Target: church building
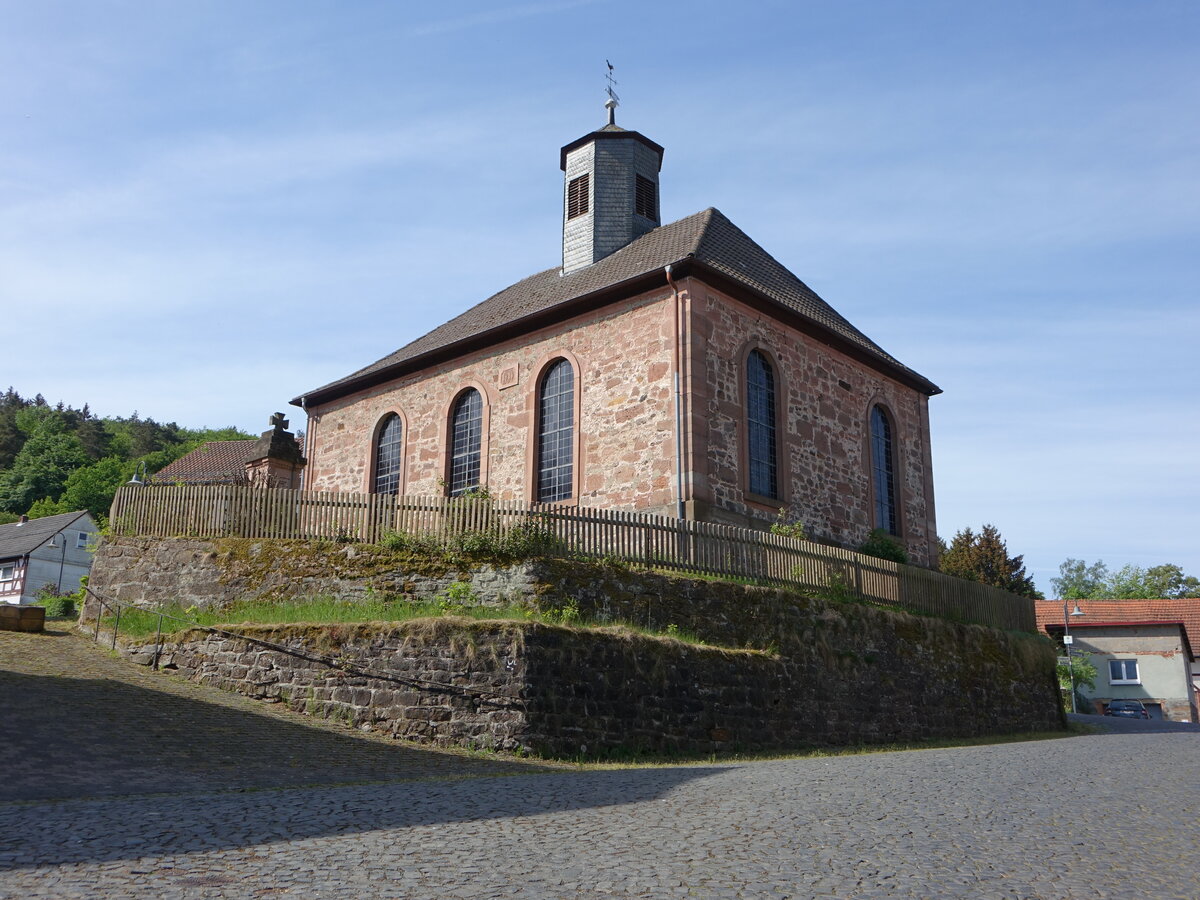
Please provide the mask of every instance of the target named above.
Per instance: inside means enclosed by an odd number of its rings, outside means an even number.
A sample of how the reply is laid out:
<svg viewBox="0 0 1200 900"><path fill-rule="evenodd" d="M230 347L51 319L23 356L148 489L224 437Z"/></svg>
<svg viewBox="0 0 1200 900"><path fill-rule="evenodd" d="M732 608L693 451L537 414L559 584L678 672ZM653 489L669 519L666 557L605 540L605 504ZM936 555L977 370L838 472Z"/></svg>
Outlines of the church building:
<svg viewBox="0 0 1200 900"><path fill-rule="evenodd" d="M610 100L608 124L562 147L563 217L561 264L527 277L389 355L353 373L292 400L308 414L305 489L421 495L459 494L481 485L495 498L631 510L765 528L783 512L815 538L855 548L876 527L898 536L915 564L933 565L937 552L927 400L940 389L879 347L715 208L663 225L659 219L661 146L638 132L618 127Z"/></svg>

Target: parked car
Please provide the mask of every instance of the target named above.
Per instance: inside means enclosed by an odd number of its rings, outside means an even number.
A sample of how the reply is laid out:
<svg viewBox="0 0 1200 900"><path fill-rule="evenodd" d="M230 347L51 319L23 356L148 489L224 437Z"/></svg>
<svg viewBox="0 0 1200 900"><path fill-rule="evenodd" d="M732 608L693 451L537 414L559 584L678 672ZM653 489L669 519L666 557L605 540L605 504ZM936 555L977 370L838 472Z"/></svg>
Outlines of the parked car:
<svg viewBox="0 0 1200 900"><path fill-rule="evenodd" d="M1140 719L1149 719L1150 715L1141 701L1135 700L1113 700L1109 704L1103 715Z"/></svg>

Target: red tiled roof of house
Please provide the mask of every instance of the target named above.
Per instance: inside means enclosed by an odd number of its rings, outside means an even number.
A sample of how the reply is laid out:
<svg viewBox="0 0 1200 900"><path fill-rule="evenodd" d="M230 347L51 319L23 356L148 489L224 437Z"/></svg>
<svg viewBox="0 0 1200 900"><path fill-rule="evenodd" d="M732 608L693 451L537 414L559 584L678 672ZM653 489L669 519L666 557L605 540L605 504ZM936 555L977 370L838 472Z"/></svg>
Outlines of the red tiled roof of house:
<svg viewBox="0 0 1200 900"><path fill-rule="evenodd" d="M246 461L259 442L253 439L226 441L211 441L186 454L154 474L151 479L155 483L181 483L192 484L237 483L246 479Z"/></svg>
<svg viewBox="0 0 1200 900"><path fill-rule="evenodd" d="M1189 636L1200 635L1200 598L1182 599L1115 599L1067 601L1068 613L1078 604L1083 616L1071 618L1071 627L1093 624L1111 624L1182 623ZM1048 626L1061 625L1063 620L1063 600L1041 600L1034 603L1038 629L1045 632Z"/></svg>

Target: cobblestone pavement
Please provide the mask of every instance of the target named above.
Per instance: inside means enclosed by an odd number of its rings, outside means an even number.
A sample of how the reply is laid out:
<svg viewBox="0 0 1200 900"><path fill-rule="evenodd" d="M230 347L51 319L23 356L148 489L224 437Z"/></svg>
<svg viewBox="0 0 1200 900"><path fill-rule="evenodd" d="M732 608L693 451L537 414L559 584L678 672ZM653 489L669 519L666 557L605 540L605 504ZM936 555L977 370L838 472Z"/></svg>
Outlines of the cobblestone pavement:
<svg viewBox="0 0 1200 900"><path fill-rule="evenodd" d="M277 787L527 771L533 765L420 749L293 713L283 708L166 675L121 660L59 623L49 623L47 634L0 633L0 801L200 790Z"/></svg>
<svg viewBox="0 0 1200 900"><path fill-rule="evenodd" d="M174 788L164 788L177 762L137 747L137 730L124 736L142 766L157 766L157 779L115 781L115 763L101 767L107 777L81 780L89 799L37 799L40 784L48 797L61 797L61 761L44 780L27 775L16 799L0 803L0 898L455 898L528 897L981 898L1196 899L1200 833L1192 821L1200 799L1197 731L1113 731L1061 740L954 749L715 765L569 771L484 761L421 751L319 728L308 746L310 725L274 712L284 738L263 726L275 754L290 749L298 773L311 784L318 767L304 753L333 752L331 774L315 787L273 786L269 764L253 765L222 785L249 784L248 771L260 774L266 788L197 787L194 779L210 774L192 756L181 759ZM80 690L88 677L139 688L157 702L165 695L247 716L260 714L216 695L105 658L75 637L52 642L66 667L83 658L92 669L71 674ZM0 639L0 703L8 706L14 684L37 688L38 664L13 660L13 647L29 645ZM85 716L98 704L113 720L103 739L116 742L121 721L99 688L69 712ZM64 756L86 770L90 737L79 733ZM25 714L17 720L51 729L58 718ZM376 784L337 784L364 773L380 779ZM15 735L25 750L38 744L34 736ZM167 740L167 723L156 720L156 739ZM12 736L4 709L4 741Z"/></svg>

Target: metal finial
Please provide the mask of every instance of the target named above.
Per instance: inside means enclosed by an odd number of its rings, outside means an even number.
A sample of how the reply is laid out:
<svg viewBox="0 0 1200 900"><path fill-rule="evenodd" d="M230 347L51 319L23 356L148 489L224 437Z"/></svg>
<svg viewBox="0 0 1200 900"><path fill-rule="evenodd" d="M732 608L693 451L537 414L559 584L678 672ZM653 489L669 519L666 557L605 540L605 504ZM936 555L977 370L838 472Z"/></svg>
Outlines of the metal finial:
<svg viewBox="0 0 1200 900"><path fill-rule="evenodd" d="M606 92L608 99L605 104L605 107L608 111L608 125L615 125L615 109L620 104L620 99L614 89L617 82L613 74L614 70L614 66L610 61L606 59L607 71L606 79L608 83L606 88Z"/></svg>

